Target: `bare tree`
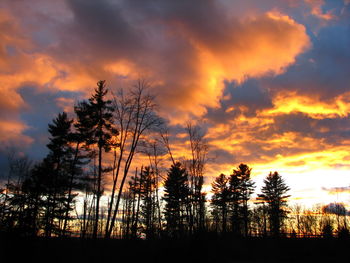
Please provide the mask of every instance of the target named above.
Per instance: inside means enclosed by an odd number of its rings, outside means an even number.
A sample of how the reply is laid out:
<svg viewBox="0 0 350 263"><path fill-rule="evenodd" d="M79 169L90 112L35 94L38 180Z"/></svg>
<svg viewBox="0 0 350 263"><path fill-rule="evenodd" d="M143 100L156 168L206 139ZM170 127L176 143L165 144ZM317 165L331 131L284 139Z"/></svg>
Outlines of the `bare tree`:
<svg viewBox="0 0 350 263"><path fill-rule="evenodd" d="M145 80L138 80L137 82L129 93L125 95L123 91L119 90L116 96L114 95L113 105L115 110L114 121L118 126L119 134L116 135L118 139L118 156L115 161L112 188L107 215L107 219L105 231L105 237L108 238L110 237L114 227L123 190L124 184L134 157L137 152L137 148L144 135L162 124L162 120L156 113L155 97L148 93L150 86ZM117 185L120 174L121 176L121 181L118 189Z"/></svg>
<svg viewBox="0 0 350 263"><path fill-rule="evenodd" d="M173 165L175 165L176 162L175 162L171 149L169 141L169 131L167 129L163 129L163 131L161 131L160 135L162 139L162 141L164 145L166 148L171 160Z"/></svg>
<svg viewBox="0 0 350 263"><path fill-rule="evenodd" d="M166 154L166 150L156 141L158 140L155 140L151 141L146 144L145 153L148 156L149 160L150 167L154 174L155 197L155 201L158 223L158 230L162 229L161 213L161 209L159 193L159 187L161 180L165 180L165 179L161 174L160 167L161 157L165 155ZM170 148L168 144L169 149L168 151L169 153ZM161 135L162 137L162 132Z"/></svg>
<svg viewBox="0 0 350 263"><path fill-rule="evenodd" d="M203 229L205 221L205 195L202 191L204 180L204 171L205 165L207 161L207 156L209 147L208 144L204 138L205 134L198 125L193 125L190 121L186 128L189 137L191 156L187 163L189 167L189 177L191 201L190 214L190 226L191 230L198 229Z"/></svg>

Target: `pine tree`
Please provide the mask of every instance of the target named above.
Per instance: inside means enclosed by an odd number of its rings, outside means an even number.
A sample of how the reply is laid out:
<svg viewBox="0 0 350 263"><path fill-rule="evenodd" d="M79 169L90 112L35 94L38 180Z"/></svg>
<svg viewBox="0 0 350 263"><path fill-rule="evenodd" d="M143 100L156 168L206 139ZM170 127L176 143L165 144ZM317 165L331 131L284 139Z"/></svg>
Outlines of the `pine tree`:
<svg viewBox="0 0 350 263"><path fill-rule="evenodd" d="M185 209L189 191L188 186L188 175L185 168L182 168L182 164L178 162L171 166L171 167L167 174L167 176L164 185L164 189L165 193L163 198L166 203L165 208L165 216L167 223L167 229L169 234L174 237L178 235L182 235L184 231L184 227Z"/></svg>
<svg viewBox="0 0 350 263"><path fill-rule="evenodd" d="M84 173L83 166L88 164L90 162L92 155L90 149L86 148L84 144L86 140L89 136L85 132L84 119L82 116L78 116L78 119L75 121L74 126L75 130L69 134L72 154L68 164L69 168L68 189L68 193L63 226L62 232L63 236L67 234L68 224L69 220L71 220L70 212L74 209L74 199L78 194L72 191L76 190L82 191L86 189L87 184L91 184L91 180L89 180L88 175Z"/></svg>
<svg viewBox="0 0 350 263"><path fill-rule="evenodd" d="M138 230L142 229L145 233L147 238L152 238L155 234L155 229L157 222L156 211L157 213L156 192L156 183L154 171L149 167L142 167L138 176L137 172L129 181L129 192L132 194L127 198L131 200L131 216L129 221L131 222L131 233L133 238L136 238ZM128 220L125 221L128 223ZM126 229L128 230L128 226Z"/></svg>
<svg viewBox="0 0 350 263"><path fill-rule="evenodd" d="M264 181L264 185L261 190L262 194L258 194L258 199L262 202L267 203L268 207L269 220L270 226L270 230L273 236L278 237L280 234L281 227L283 223L283 221L287 216L287 212L285 208L287 204L287 198L291 196L286 194L290 189L285 183L282 177L277 172L271 173L267 176Z"/></svg>
<svg viewBox="0 0 350 263"><path fill-rule="evenodd" d="M25 178L21 186L21 190L23 197L24 208L22 213L21 224L21 230L22 234L32 236L36 236L39 230L45 222L42 217L45 211L45 207L44 196L45 196L47 187L45 186L47 175L48 170L43 162L37 164L31 169L30 174L27 178ZM45 224L43 227L46 228Z"/></svg>
<svg viewBox="0 0 350 263"><path fill-rule="evenodd" d="M60 165L66 160L63 158L67 158L67 155L71 154L72 150L70 145L70 141L71 127L73 120L68 118L67 113L63 112L63 114L59 113L57 118L53 120L53 123L48 125L49 127L48 131L52 137L49 138L50 142L47 146L51 152L52 158L56 165L59 171Z"/></svg>
<svg viewBox="0 0 350 263"><path fill-rule="evenodd" d="M69 119L66 113L64 112L58 115L49 126L48 130L51 136L49 139L50 141L47 146L50 151L47 157L43 161L41 170L45 172L44 176L46 176L44 183L46 198L44 199L46 203L45 218L45 232L46 236L51 236L53 230L59 235L60 229L60 223L64 218L64 212L67 205L67 194L69 186L69 174L70 164L72 160L72 156L73 150L70 144L71 135L71 127L73 120Z"/></svg>
<svg viewBox="0 0 350 263"><path fill-rule="evenodd" d="M220 174L214 181L212 184L212 191L213 193L211 206L212 204L213 208L220 217L220 220L222 224L221 227L222 232L226 232L227 224L228 203L230 194L229 190L228 179L224 174Z"/></svg>
<svg viewBox="0 0 350 263"><path fill-rule="evenodd" d="M250 177L251 169L245 164L240 164L237 170L233 170L233 172L230 176L229 182L230 186L230 199L231 211L232 227L233 233L237 235L240 234L248 235L249 212L248 203L250 197L254 190L254 183ZM243 228L243 234L241 229Z"/></svg>
<svg viewBox="0 0 350 263"><path fill-rule="evenodd" d="M105 100L108 90L105 85L105 81L99 81L95 90L95 92L89 100L80 103L75 109L81 124L80 128L85 136L85 142L87 146L92 145L97 145L98 150L98 163L96 195L95 220L93 235L95 239L97 236L99 220L100 200L102 193L102 188L101 186L103 169L102 164L102 159L103 151L108 152L113 144L111 139L113 135L118 135L117 131L114 127L112 118L114 109L111 105L113 103L109 100Z"/></svg>
<svg viewBox="0 0 350 263"><path fill-rule="evenodd" d="M9 152L8 159L9 168L5 188L0 192L0 223L2 230L11 231L16 231L19 233L26 235L30 234L25 223L25 216L24 216L27 205L27 199L22 187L23 183L30 175L31 168L32 164L28 157L24 156L17 156L17 155L14 149Z"/></svg>
<svg viewBox="0 0 350 263"><path fill-rule="evenodd" d="M150 167L146 167L141 171L140 178L140 184L142 185L140 195L141 193L141 198L142 202L141 207L141 221L143 225L144 230L148 239L153 237L155 234L155 227L157 222L156 211L157 207L156 200L156 183L154 171Z"/></svg>
<svg viewBox="0 0 350 263"><path fill-rule="evenodd" d="M249 222L249 216L250 212L249 211L248 202L251 196L254 191L254 184L255 184L251 179L250 177L251 173L251 168L247 167L249 166L245 164L241 164L240 163L239 168L240 169L233 171L238 174L240 178L241 184L240 189L241 187L241 197L242 203L240 209L240 213L243 221L244 233L245 236L248 236L249 226L248 228Z"/></svg>

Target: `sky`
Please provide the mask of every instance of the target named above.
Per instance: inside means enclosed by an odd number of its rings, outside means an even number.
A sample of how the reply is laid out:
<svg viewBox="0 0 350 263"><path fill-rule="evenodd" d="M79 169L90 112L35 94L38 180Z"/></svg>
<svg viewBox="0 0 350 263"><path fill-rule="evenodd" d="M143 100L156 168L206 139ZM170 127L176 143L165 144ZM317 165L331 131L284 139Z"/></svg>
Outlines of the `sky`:
<svg viewBox="0 0 350 263"><path fill-rule="evenodd" d="M184 128L189 120L199 124L205 130L212 160L208 162L206 172L206 189L210 189L212 178L222 173L228 174L242 162L253 168L252 175L259 189L265 176L271 171L279 171L291 188L292 200L306 204L341 202L350 203L350 0L344 0L151 0L1 0L0 8L0 167L5 165L7 147L15 147L35 160L42 158L47 154L46 145L48 141L47 125L61 111L71 112L75 103L90 96L98 80L104 79L110 89L130 87L136 79L145 78L150 82L159 106L159 114L169 122L175 156L180 159L188 149Z"/></svg>

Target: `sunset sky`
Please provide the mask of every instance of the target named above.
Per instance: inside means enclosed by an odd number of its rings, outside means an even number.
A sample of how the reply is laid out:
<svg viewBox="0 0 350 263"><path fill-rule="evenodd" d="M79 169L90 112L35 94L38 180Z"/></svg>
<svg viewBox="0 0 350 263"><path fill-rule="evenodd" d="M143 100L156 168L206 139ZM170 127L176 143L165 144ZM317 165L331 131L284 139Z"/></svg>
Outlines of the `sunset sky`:
<svg viewBox="0 0 350 263"><path fill-rule="evenodd" d="M157 96L160 115L169 121L172 145L177 158L181 158L188 148L184 127L189 120L199 123L205 131L212 159L207 165L206 176L207 190L213 177L223 173L228 174L242 162L253 168L252 173L258 191L265 176L271 171L278 171L292 189L293 200L308 204L350 201L350 0L124 0L0 0L0 165L4 168L6 147L14 146L37 161L48 153L45 146L48 141L47 125L63 109L71 114L75 103L90 96L98 80L106 80L110 89L127 88L140 76L152 83L152 90Z"/></svg>

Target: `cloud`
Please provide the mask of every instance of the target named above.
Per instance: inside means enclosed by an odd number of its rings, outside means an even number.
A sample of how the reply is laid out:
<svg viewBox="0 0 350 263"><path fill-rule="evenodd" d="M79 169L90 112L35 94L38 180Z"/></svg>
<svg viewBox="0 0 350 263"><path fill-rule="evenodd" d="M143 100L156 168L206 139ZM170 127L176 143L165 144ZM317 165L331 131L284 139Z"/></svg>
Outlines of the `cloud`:
<svg viewBox="0 0 350 263"><path fill-rule="evenodd" d="M33 140L30 136L23 135L23 132L30 128L21 122L13 121L6 121L2 120L0 123L1 127L0 132L0 150L4 150L7 147L20 147L22 148L29 145L33 142Z"/></svg>
<svg viewBox="0 0 350 263"><path fill-rule="evenodd" d="M320 19L328 21L329 20L331 20L335 18L331 11L326 11L325 13L322 9L322 7L325 3L325 1L323 0L305 0L305 1L311 8L311 14L315 16Z"/></svg>
<svg viewBox="0 0 350 263"><path fill-rule="evenodd" d="M222 98L219 103L219 107L212 108L208 108L206 113L204 117L207 121L218 124L228 122L243 115L243 116L248 117L255 117L257 114L265 109L270 109L273 107L272 100L271 96L267 90L262 88L259 82L255 79L250 78L245 81L242 84L238 84L237 82L226 82L225 87Z"/></svg>
<svg viewBox="0 0 350 263"><path fill-rule="evenodd" d="M241 82L248 76L252 77L268 74L278 74L282 73L285 67L294 62L295 56L302 52L309 44L307 36L302 26L298 25L293 21L285 16L273 14L266 14L248 21L241 22L235 21L231 21L232 28L225 29L226 34L222 36L217 36L214 43L207 41L204 37L200 35L196 38L195 33L192 43L196 52L196 58L195 69L191 69L194 73L188 78L177 77L181 82L176 90L174 89L169 95L169 91L165 90L167 96L176 100L172 104L180 102L188 110L192 110L195 114L200 115L206 111L202 106L217 107L224 88L223 81L226 79ZM192 33L187 32L188 28L185 28L185 33L191 39Z"/></svg>
<svg viewBox="0 0 350 263"><path fill-rule="evenodd" d="M345 193L349 193L350 191L350 186L345 186L347 187L335 187L329 188L323 187L322 190L329 192L331 194Z"/></svg>
<svg viewBox="0 0 350 263"><path fill-rule="evenodd" d="M123 1L115 3L104 1L97 3L93 1L69 1L69 6L74 18L71 24L64 26L69 34L62 33L60 42L52 50L53 54L72 63L85 62L81 67L84 71L91 71L91 65L100 75L107 76L111 73L134 78L131 72L137 72L153 80L162 105L166 110L172 109L173 115L179 114L181 119L186 112L199 116L206 112L206 107L216 107L224 89L224 79L243 81L248 76L259 76L267 74L279 74L295 61L295 57L304 51L311 45L304 27L288 16L277 12L264 13L242 20L236 17L229 17L220 5L212 1L201 1L200 5L185 1ZM212 14L210 21L206 18L208 13ZM101 69L108 69L101 73Z"/></svg>
<svg viewBox="0 0 350 263"><path fill-rule="evenodd" d="M264 86L269 88L272 92L280 92L283 86L283 92L289 91L298 93L294 95L310 97L314 102L321 101L332 105L333 101L348 92L349 75L347 69L349 65L350 52L348 48L350 42L349 7L339 18L339 22L323 28L319 31L318 35L312 38L313 44L312 49L302 55L297 63L290 66L287 72L272 79L265 79Z"/></svg>
<svg viewBox="0 0 350 263"><path fill-rule="evenodd" d="M213 156L218 156L217 161L208 165L208 173L225 172L242 161L252 165L256 173L268 173L270 167L306 174L307 166L311 169L330 168L344 171L340 166L349 156L346 150L350 144L349 117L350 106L349 79L350 43L349 6L340 1L287 1L269 0L265 1L211 0L192 1L178 0L142 0L96 1L89 0L45 1L3 0L0 4L0 83L0 132L3 142L17 141L27 145L37 157L43 154L47 138L47 124L61 110L71 111L75 100L89 97L98 79L106 79L109 88L128 87L139 77L145 77L151 82L159 104L162 116L167 117L174 130L171 140L177 159L187 154L187 138L183 133L183 124L188 120L203 120Z"/></svg>
<svg viewBox="0 0 350 263"><path fill-rule="evenodd" d="M349 211L347 211L343 203L331 203L322 207L322 211L325 213L333 214L338 215L344 215L344 216L349 214Z"/></svg>
<svg viewBox="0 0 350 263"><path fill-rule="evenodd" d="M229 16L221 4L207 0L198 5L187 1L121 1L117 2L105 1L90 1L58 1L54 3L43 1L36 2L32 5L22 1L6 1L2 3L0 27L4 29L1 53L3 64L0 74L3 112L13 111L12 116L20 122L18 113L27 105L18 91L21 87L31 85L44 92L49 89L56 90L82 91L86 94L90 93L97 79L108 79L112 88L123 79L135 79L140 76L145 76L151 80L163 110L163 115L169 118L175 123L182 123L190 115L201 116L210 108L218 107L220 99L225 89L224 80L231 80L241 83L248 77L282 74L287 67L295 62L296 57L310 47L310 41L303 25L299 24L287 15L274 11L258 13L253 16L242 18ZM68 105L62 105L62 99L55 102L66 109ZM211 20L206 18L210 12ZM11 100L3 99L10 96Z"/></svg>

